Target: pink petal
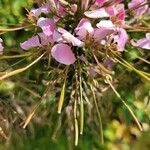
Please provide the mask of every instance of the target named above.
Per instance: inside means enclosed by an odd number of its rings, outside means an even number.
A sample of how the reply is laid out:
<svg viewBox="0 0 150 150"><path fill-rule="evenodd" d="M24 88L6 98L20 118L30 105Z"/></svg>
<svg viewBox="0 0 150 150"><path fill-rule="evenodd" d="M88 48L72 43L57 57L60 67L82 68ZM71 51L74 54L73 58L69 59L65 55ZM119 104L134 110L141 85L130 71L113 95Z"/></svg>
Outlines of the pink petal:
<svg viewBox="0 0 150 150"><path fill-rule="evenodd" d="M113 33L114 31L114 30L110 28L106 28L102 27L100 28L96 28L94 34L93 38L94 38L95 41L100 42L102 39L107 38L105 37Z"/></svg>
<svg viewBox="0 0 150 150"><path fill-rule="evenodd" d="M92 18L98 18L109 17L110 16L108 12L103 8L101 8L100 9L89 11L87 11L83 14L87 17Z"/></svg>
<svg viewBox="0 0 150 150"><path fill-rule="evenodd" d="M37 9L32 9L30 12L31 16L40 17L38 16L42 14L40 13L45 13L46 14L50 12L50 9L49 4L46 4Z"/></svg>
<svg viewBox="0 0 150 150"><path fill-rule="evenodd" d="M41 46L40 42L39 41L39 37L37 36L33 36L35 37L30 38L26 41L22 43L20 43L20 47L25 50L26 50L36 47Z"/></svg>
<svg viewBox="0 0 150 150"><path fill-rule="evenodd" d="M38 19L37 24L38 26L42 28L43 32L48 36L51 36L53 33L55 29L55 24L53 20L54 19L51 19L42 17Z"/></svg>
<svg viewBox="0 0 150 150"><path fill-rule="evenodd" d="M70 65L74 63L76 59L72 51L71 52L71 48L66 44L57 44L53 46L51 52L52 57L57 61L60 63L67 65Z"/></svg>
<svg viewBox="0 0 150 150"><path fill-rule="evenodd" d="M41 13L41 9L39 8L37 9L31 9L30 14L31 16L38 17Z"/></svg>
<svg viewBox="0 0 150 150"><path fill-rule="evenodd" d="M114 20L112 21L118 24L124 24L125 22L125 12L124 5L122 4L118 4L115 6L110 6L106 8L107 13L110 15L111 19L112 20Z"/></svg>
<svg viewBox="0 0 150 150"><path fill-rule="evenodd" d="M124 21L125 19L125 9L123 4L119 4L121 5L118 5L117 9L118 9L117 19L120 20Z"/></svg>
<svg viewBox="0 0 150 150"><path fill-rule="evenodd" d="M117 10L115 6L110 6L106 8L107 13L111 16L116 15L117 15Z"/></svg>
<svg viewBox="0 0 150 150"><path fill-rule="evenodd" d="M111 22L113 21L107 20L101 20L100 22L95 25L99 28L101 27L106 28L112 28L116 26Z"/></svg>
<svg viewBox="0 0 150 150"><path fill-rule="evenodd" d="M141 39L136 42L135 43L132 39L131 41L131 44L136 47L139 47L145 49L150 50L150 33L147 33L146 36L146 38Z"/></svg>
<svg viewBox="0 0 150 150"><path fill-rule="evenodd" d="M58 32L62 33L62 36L65 41L69 43L72 43L73 46L83 47L84 46L84 42L80 41L79 39L75 37L70 33L64 29L62 28L58 28Z"/></svg>
<svg viewBox="0 0 150 150"><path fill-rule="evenodd" d="M114 43L117 43L117 45L119 49L119 51L123 51L126 43L127 43L128 39L128 36L126 30L122 29L124 28L119 28L118 30L118 34L114 36Z"/></svg>
<svg viewBox="0 0 150 150"><path fill-rule="evenodd" d="M50 8L49 4L46 4L41 7L41 12L46 14L50 12Z"/></svg>
<svg viewBox="0 0 150 150"><path fill-rule="evenodd" d="M63 42L63 40L62 36L58 31L54 31L53 36L54 43L55 42Z"/></svg>
<svg viewBox="0 0 150 150"><path fill-rule="evenodd" d="M76 34L76 36L77 34L80 39L85 39L87 35L92 36L94 31L94 30L89 20L85 18L81 19L78 25L75 30Z"/></svg>
<svg viewBox="0 0 150 150"><path fill-rule="evenodd" d="M42 31L41 33L38 33L39 37L40 37L41 45L47 45L49 43L53 43L54 42L51 36L49 36L45 35Z"/></svg>

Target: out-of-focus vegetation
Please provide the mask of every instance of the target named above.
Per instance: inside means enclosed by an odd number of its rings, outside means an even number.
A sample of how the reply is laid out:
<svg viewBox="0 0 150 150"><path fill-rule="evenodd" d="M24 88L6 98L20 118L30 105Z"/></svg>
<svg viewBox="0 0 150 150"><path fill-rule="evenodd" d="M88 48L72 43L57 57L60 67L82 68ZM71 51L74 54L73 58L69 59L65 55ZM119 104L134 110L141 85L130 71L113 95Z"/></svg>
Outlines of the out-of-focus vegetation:
<svg viewBox="0 0 150 150"><path fill-rule="evenodd" d="M117 76L117 81L122 81L116 84L116 89L126 101L132 109L141 123L144 129L144 132L139 131L137 127L129 113L116 96L113 91L109 88L102 94L99 94L99 98L98 102L101 107L101 111L104 135L104 144L100 145L99 129L97 121L96 112L91 113L91 110L96 108L87 108L86 115L89 117L85 117L84 133L81 137L80 135L79 144L76 148L74 145L74 131L69 127L73 125L73 120L71 117L69 104L64 110L65 112L61 118L57 113L57 109L55 96L60 89L46 89L45 86L49 80L57 78L55 76L49 77L45 74L45 70L43 66L47 66L46 62L43 58L41 61L25 72L6 80L0 82L0 150L46 150L50 149L55 150L75 149L80 150L94 150L98 149L105 150L150 150L150 102L149 104L150 96L150 84L146 82L136 74L126 69L119 65L115 68ZM0 0L0 28L6 28L20 26L27 22L26 20L27 10L31 8L35 3L31 0ZM21 50L16 48L23 39L27 38L31 33L30 28L24 30L24 29L14 32L8 32L2 35L6 49L3 54L22 54ZM128 52L123 54L123 57L130 62L135 64L139 68L143 68L147 71L149 66L137 57L141 57L147 59L148 55L148 52L139 52L134 49L129 47ZM7 70L11 70L17 68L17 65L22 66L29 63L31 59L29 51L28 59L21 58L23 59L4 59L0 56L0 71ZM36 110L35 114L25 130L23 127L24 119L39 102L45 90L48 90L48 94L41 103L40 107ZM135 34L130 35L139 37L142 33ZM92 96L88 98L91 102Z"/></svg>

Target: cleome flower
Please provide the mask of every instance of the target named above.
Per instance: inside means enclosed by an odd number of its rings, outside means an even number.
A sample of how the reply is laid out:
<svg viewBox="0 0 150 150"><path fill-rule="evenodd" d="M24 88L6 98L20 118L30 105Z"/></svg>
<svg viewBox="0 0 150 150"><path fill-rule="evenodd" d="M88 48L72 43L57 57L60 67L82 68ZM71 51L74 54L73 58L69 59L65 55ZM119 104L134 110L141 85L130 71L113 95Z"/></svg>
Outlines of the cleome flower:
<svg viewBox="0 0 150 150"><path fill-rule="evenodd" d="M49 0L39 8L30 10L30 15L36 18L37 22L37 26L43 31L34 36L28 39L27 41L20 43L21 49L28 50L32 48L45 46L49 44L51 45L51 53L53 58L60 63L67 65L73 64L76 60L74 52L78 49L87 47L88 42L94 42L99 45L97 46L104 47L107 45L111 45L116 46L118 51L120 52L124 51L124 49L129 38L127 33L124 28L126 25L125 18L126 20L126 13L124 4L122 0L108 1L110 0L98 0L94 1L84 0L80 2L81 6L77 6L77 1L70 3L63 0ZM133 10L138 18L140 16L144 13L148 11L148 7L147 0L131 0L128 4L128 8ZM74 28L68 30L65 26L61 26L64 22L62 21L66 20L66 16L77 14L81 7L82 12L81 16L76 23L72 26L70 26ZM132 45L138 47L148 49L148 37L135 42L131 40ZM43 18L42 14L46 14ZM72 10L73 14L69 12ZM58 56L58 51L60 53Z"/></svg>
<svg viewBox="0 0 150 150"><path fill-rule="evenodd" d="M84 120L84 115L93 114L98 113L98 119L100 123L101 133L102 134L102 124L99 112L97 107L103 107L103 103L98 101L103 94L103 92L111 88L112 90L121 101L129 112L140 130L142 130L141 123L139 123L134 114L119 94L115 88L121 86L119 80L127 81L129 79L123 79L121 75L127 72L123 70L121 66L125 67L130 70L129 74L133 71L142 77L146 80L150 81L149 74L146 72L147 66L141 71L139 69L141 65L132 65L132 61L139 59L142 63L148 63L147 58L141 58L136 51L138 48L150 50L150 35L149 30L150 30L148 22L150 11L148 7L148 0L130 0L127 5L123 0L77 0L73 1L69 0L45 0L39 8L33 8L29 13L29 21L26 21L25 25L30 21L29 26L32 26L34 30L34 35L23 41L20 44L21 49L32 52L20 56L27 58L29 55L32 59L25 60L25 63L31 60L33 60L32 63L21 69L16 70L9 73L5 72L0 75L0 81L15 74L26 70L36 63L40 63L42 59L42 64L37 66L35 80L38 79L43 87L47 86L43 95L39 96L41 98L46 99L46 96L50 89L56 90L54 92L57 99L60 91L60 96L58 100L58 113L60 114L63 108L63 102L70 107L64 110L67 115L63 115L63 117L70 117L71 113L75 121L69 118L70 122L75 122L69 126L71 126L71 133L74 126L75 136L75 145L77 145L79 134L83 133ZM138 31L138 34L145 31L146 35L144 38L137 40L132 39L134 31ZM91 105L90 111L88 113L84 113L84 109L86 104ZM3 54L3 47L2 40L0 37L0 54ZM129 61L125 58L131 54L135 56ZM32 116L29 116L24 126L25 128ZM101 137L101 141L103 144L103 134ZM14 58L20 58L17 54ZM40 67L44 63L44 65L42 69ZM119 64L119 66L115 67L115 64ZM95 112L91 113L92 108ZM64 98L68 99L65 102ZM39 74L43 74L40 77ZM35 95L34 92L30 91ZM80 125L78 129L78 124Z"/></svg>

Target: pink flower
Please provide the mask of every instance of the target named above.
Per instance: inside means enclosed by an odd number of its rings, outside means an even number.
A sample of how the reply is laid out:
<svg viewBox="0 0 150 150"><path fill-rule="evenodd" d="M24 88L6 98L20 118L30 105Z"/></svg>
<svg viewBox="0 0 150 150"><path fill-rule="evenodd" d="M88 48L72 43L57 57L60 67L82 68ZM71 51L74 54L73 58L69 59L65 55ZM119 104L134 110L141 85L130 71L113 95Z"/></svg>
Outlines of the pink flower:
<svg viewBox="0 0 150 150"><path fill-rule="evenodd" d="M133 10L132 9L135 11L135 17L138 17L147 11L148 7L147 2L147 0L132 0L128 5L129 9Z"/></svg>
<svg viewBox="0 0 150 150"><path fill-rule="evenodd" d="M57 44L53 46L51 50L51 54L54 59L60 63L67 65L70 65L74 63L76 59L72 51L71 52L71 48L66 44Z"/></svg>
<svg viewBox="0 0 150 150"><path fill-rule="evenodd" d="M94 37L97 42L99 41L99 42L106 37L106 36L111 35L111 39L112 38L114 43L116 43L119 51L123 51L126 43L128 39L128 37L127 33L124 29L119 27L119 28L114 25L110 20L101 20L97 25L97 27L100 29L96 29L94 33ZM106 42L103 41L104 45Z"/></svg>
<svg viewBox="0 0 150 150"><path fill-rule="evenodd" d="M41 16L41 13L45 13L46 14L50 12L50 9L49 4L46 4L37 9L33 9L30 11L30 15L35 17L39 17L40 14Z"/></svg>
<svg viewBox="0 0 150 150"><path fill-rule="evenodd" d="M150 50L150 33L147 33L145 38L141 39L136 42L135 43L132 39L131 42L131 43L133 46L145 49Z"/></svg>
<svg viewBox="0 0 150 150"><path fill-rule="evenodd" d="M41 46L39 39L39 37L37 36L33 36L35 37L30 38L26 41L22 43L20 43L20 47L25 50L26 50L36 47Z"/></svg>
<svg viewBox="0 0 150 150"><path fill-rule="evenodd" d="M126 30L123 30L125 29L119 27L119 28L115 26L112 22L113 21L107 20L101 20L97 25L98 29L99 28L96 32L95 30L95 39L102 40L98 35L101 35L101 37L106 37L107 35L111 35L111 37L113 40L113 42L117 44L118 48L119 51L123 51L126 43L128 40L128 36Z"/></svg>
<svg viewBox="0 0 150 150"><path fill-rule="evenodd" d="M3 41L0 37L0 55L3 54L3 50L4 48L2 44Z"/></svg>
<svg viewBox="0 0 150 150"><path fill-rule="evenodd" d="M37 24L40 28L41 26L41 30L42 29L44 34L48 36L51 36L53 33L55 29L55 24L53 19L51 19L42 17L38 19Z"/></svg>
<svg viewBox="0 0 150 150"><path fill-rule="evenodd" d="M79 38L80 39L82 40L86 38L88 36L86 35L91 36L92 36L94 31L94 30L89 20L85 18L84 18L82 19L81 19L78 25L75 29L76 34Z"/></svg>
<svg viewBox="0 0 150 150"><path fill-rule="evenodd" d="M59 31L62 35L62 38L66 41L64 42L70 43L74 46L83 47L84 46L84 42L80 41L79 39L74 36L69 32L62 28L58 28L58 33Z"/></svg>

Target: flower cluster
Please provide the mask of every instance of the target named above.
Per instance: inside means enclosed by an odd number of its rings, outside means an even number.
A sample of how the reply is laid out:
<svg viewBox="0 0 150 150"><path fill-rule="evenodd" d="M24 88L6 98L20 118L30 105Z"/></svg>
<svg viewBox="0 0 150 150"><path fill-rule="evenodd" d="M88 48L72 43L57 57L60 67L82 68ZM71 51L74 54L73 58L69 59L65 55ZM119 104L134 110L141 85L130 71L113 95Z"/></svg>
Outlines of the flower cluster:
<svg viewBox="0 0 150 150"><path fill-rule="evenodd" d="M27 50L36 47L42 47L46 45L51 45L51 55L54 59L60 63L67 65L73 64L77 58L75 54L78 49L85 48L89 49L89 45L92 43L101 47L106 47L106 45L112 46L111 45L115 46L118 52L124 51L126 43L127 43L129 38L125 28L129 26L128 25L125 20L127 16L126 13L125 7L122 0L108 1L110 0L95 0L97 1L82 0L81 2L75 1L72 5L66 1L58 0L51 0L39 8L31 10L29 15L36 20L36 25L40 28L42 32L41 32L22 43L20 45L22 49ZM139 18L143 13L148 13L148 7L147 0L132 0L128 5L128 9L132 11L135 15L135 19ZM136 47L138 47L146 49L150 49L149 32L145 38L140 40L136 42L132 40L131 44ZM73 20L67 20L67 16L72 16ZM66 23L73 23L66 27L65 21L69 21ZM46 17L41 17L44 13ZM80 3L80 6L76 5Z"/></svg>
<svg viewBox="0 0 150 150"><path fill-rule="evenodd" d="M98 107L103 107L103 103L97 103L103 93L110 88L111 88L118 98L130 113L138 127L142 132L142 127L132 110L123 99L115 87L115 83L120 83L118 81L123 79L122 70L121 66L122 66L136 73L144 79L150 82L150 76L147 70L149 62L147 60L147 56L144 58L137 54L137 50L150 50L150 27L149 23L150 13L150 8L147 0L130 0L128 4L121 0L51 0L45 0L38 8L34 8L29 11L28 17L25 26L3 31L12 31L30 27L34 30L34 35L28 39L20 43L21 48L26 51L30 51L23 55L9 56L2 57L2 59L9 58L18 58L25 57L28 59L23 59L15 64L31 61L25 67L8 72L6 71L2 72L0 76L0 81L27 70L33 65L41 60L48 63L41 68L41 65L37 65L33 69L36 74L31 75L31 79L38 80L40 84L46 88L42 96L31 91L32 94L39 97L40 101L25 121L23 128L25 128L31 119L37 108L48 95L50 90L53 89L57 100L58 97L58 108L57 112L60 114L63 108L63 103L68 105L65 107L67 119L69 121L70 131L74 126L75 136L75 145L78 145L78 129L81 135L83 132L84 121L93 122L94 117L92 115L91 110L97 111L99 123L101 141L103 144L103 135L101 117ZM140 70L140 66L132 65L129 60L133 58L133 60L137 59L147 64ZM84 108L85 104L89 104L89 109L86 114L87 115L92 116L92 120L84 119ZM0 54L3 54L3 41L0 37ZM123 53L127 56L131 54L135 55L131 58L124 59L124 55L120 55ZM141 38L133 34L142 31L142 33L136 35L145 36ZM119 67L113 68L117 62L120 66ZM80 130L78 127L78 121L80 125ZM27 78L30 77L29 72ZM73 114L71 119L70 114ZM121 76L117 76L118 73Z"/></svg>

